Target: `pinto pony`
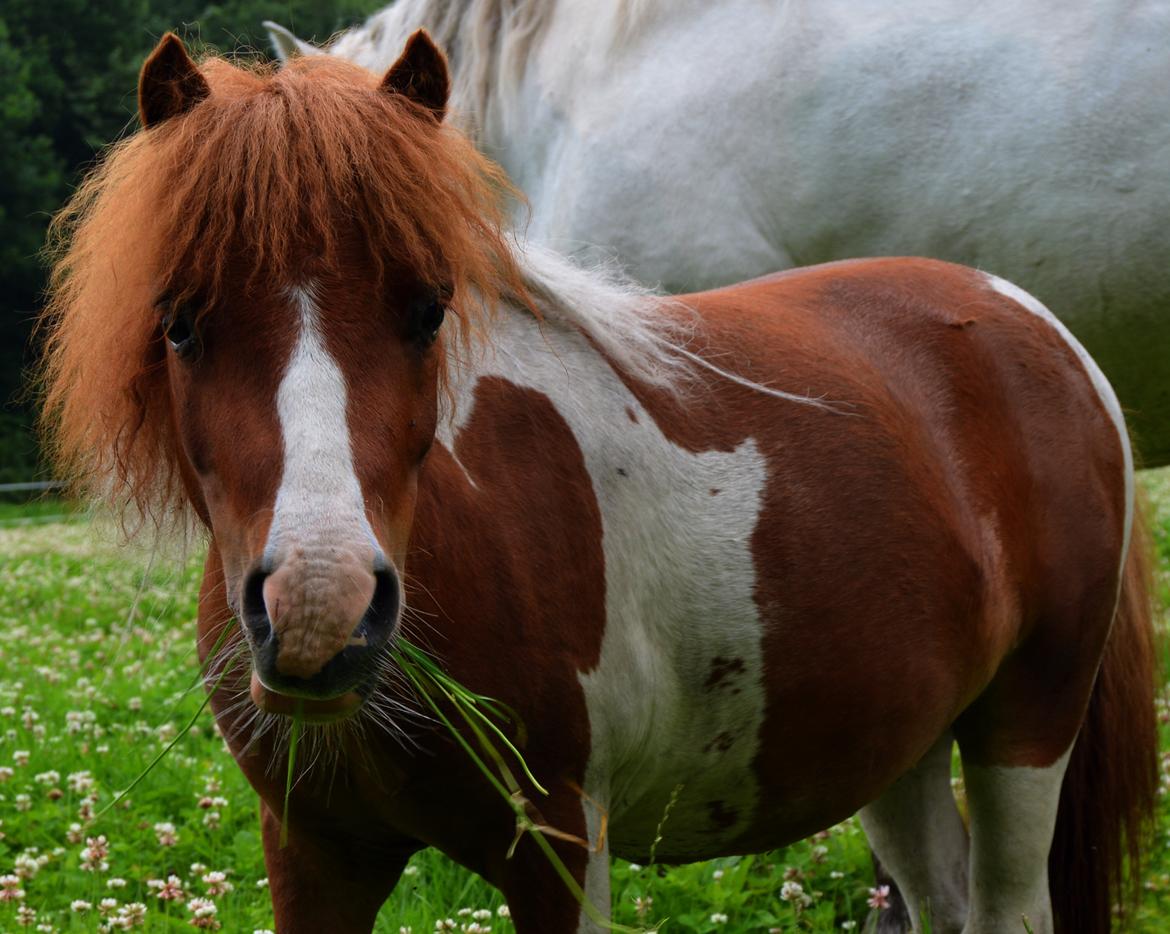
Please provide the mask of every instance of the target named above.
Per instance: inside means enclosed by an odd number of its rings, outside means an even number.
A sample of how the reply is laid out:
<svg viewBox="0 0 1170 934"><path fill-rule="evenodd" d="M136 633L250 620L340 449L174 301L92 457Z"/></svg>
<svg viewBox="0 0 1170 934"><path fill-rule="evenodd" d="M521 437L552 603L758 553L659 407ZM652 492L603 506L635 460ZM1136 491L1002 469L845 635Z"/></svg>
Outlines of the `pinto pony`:
<svg viewBox="0 0 1170 934"><path fill-rule="evenodd" d="M404 685L389 648L406 631L461 682L512 707L525 728L514 735L549 796L527 789L543 823L575 838L554 844L587 899L608 912L608 853L645 858L681 861L776 848L856 813L913 909L938 932L1067 931L1107 931L1126 845L1134 858L1156 778L1151 636L1127 432L1115 397L1097 367L1044 307L1012 284L966 268L918 259L866 260L809 268L670 301L510 242L501 223L506 182L444 119L449 79L442 53L420 32L381 79L347 62L311 57L272 74L192 59L167 35L142 68L140 133L116 146L57 222L62 241L47 318L46 421L60 465L137 522L197 519L210 537L198 617L201 653L227 643L210 664L217 720L262 803L263 840L280 932L368 932L412 852L434 845L504 891L518 932L554 934L593 927L530 837L513 844L515 815ZM294 785L283 846L280 726L297 706L333 757ZM950 793L951 748L958 741L967 785L969 833Z"/></svg>

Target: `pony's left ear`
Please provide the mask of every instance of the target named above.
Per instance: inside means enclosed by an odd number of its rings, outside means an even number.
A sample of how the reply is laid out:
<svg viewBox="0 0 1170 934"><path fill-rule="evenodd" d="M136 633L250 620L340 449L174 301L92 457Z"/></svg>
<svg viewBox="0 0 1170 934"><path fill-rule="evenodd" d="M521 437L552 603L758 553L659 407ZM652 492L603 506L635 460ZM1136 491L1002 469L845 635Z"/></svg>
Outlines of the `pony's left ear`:
<svg viewBox="0 0 1170 934"><path fill-rule="evenodd" d="M173 33L167 32L145 62L140 73L138 94L140 118L144 127L152 127L172 117L186 112L210 95L210 86L188 54L181 40Z"/></svg>
<svg viewBox="0 0 1170 934"><path fill-rule="evenodd" d="M423 28L410 36L401 55L384 76L380 86L387 91L400 94L430 110L440 122L444 117L449 94L450 82L446 57Z"/></svg>

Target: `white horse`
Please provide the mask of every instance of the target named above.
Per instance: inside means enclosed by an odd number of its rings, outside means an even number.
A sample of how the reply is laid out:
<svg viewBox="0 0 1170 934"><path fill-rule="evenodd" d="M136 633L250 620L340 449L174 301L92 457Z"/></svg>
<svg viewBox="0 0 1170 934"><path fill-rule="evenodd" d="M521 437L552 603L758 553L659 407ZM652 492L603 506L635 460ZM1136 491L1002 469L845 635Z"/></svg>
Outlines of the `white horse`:
<svg viewBox="0 0 1170 934"><path fill-rule="evenodd" d="M973 265L1021 283L1057 312L1099 361L1128 409L1146 465L1170 462L1170 105L1170 5L1152 0L1117 2L992 0L969 6L936 0L891 4L862 0L590 0L401 0L330 44L328 52L383 71L415 28L426 27L452 58L455 114L528 195L532 208L529 236L563 251L612 255L637 279L679 292L726 284L785 267L865 255L929 255ZM321 51L268 23L280 55Z"/></svg>

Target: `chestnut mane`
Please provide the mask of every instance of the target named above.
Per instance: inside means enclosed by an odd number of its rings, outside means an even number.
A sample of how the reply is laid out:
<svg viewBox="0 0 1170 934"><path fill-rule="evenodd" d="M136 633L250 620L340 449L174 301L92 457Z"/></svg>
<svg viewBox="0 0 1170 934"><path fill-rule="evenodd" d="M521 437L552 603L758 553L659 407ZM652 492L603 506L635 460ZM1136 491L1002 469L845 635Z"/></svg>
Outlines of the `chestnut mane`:
<svg viewBox="0 0 1170 934"><path fill-rule="evenodd" d="M158 526L185 515L188 508L179 473L179 445L170 404L159 299L196 298L202 314L229 313L231 295L263 282L276 290L296 283L307 259L329 267L344 237L364 245L378 278L393 264L411 269L421 280L451 287L459 338L465 341L502 293L526 294L502 226L507 180L458 133L438 124L430 112L404 97L378 88L375 75L338 59L312 56L278 70L246 69L214 57L200 64L212 94L188 111L115 144L54 220L50 247L54 262L42 332L45 338L43 429L59 470L82 492L109 501L128 529L143 518Z"/></svg>

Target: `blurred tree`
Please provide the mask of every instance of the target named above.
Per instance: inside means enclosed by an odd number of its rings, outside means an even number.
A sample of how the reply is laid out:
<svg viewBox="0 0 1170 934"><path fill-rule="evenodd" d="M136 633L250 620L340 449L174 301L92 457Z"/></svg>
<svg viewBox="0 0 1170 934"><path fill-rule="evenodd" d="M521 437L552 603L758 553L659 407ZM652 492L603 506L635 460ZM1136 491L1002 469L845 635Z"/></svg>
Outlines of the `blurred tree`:
<svg viewBox="0 0 1170 934"><path fill-rule="evenodd" d="M136 77L142 61L165 30L175 30L195 47L268 55L269 47L261 22L272 18L304 35L322 40L386 4L383 0L227 0L217 3L181 0L0 0L0 481L32 478L38 467L28 402L18 401L22 371L31 364L28 339L44 285L45 270L39 254L52 213L63 204L81 172L106 145L136 128Z"/></svg>

